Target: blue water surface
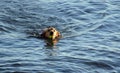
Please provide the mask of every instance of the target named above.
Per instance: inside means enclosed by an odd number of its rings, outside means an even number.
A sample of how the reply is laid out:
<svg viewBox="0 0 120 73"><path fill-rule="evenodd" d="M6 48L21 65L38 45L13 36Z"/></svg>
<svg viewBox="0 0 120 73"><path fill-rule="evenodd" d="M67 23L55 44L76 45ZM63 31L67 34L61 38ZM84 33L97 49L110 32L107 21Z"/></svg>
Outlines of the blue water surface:
<svg viewBox="0 0 120 73"><path fill-rule="evenodd" d="M120 0L0 0L0 73L120 73ZM58 43L57 45L52 47L48 46L46 46L44 41L31 36L29 33L33 33L37 31L37 32L41 33L40 31L48 26L52 26L58 29L61 33L63 37Z"/></svg>

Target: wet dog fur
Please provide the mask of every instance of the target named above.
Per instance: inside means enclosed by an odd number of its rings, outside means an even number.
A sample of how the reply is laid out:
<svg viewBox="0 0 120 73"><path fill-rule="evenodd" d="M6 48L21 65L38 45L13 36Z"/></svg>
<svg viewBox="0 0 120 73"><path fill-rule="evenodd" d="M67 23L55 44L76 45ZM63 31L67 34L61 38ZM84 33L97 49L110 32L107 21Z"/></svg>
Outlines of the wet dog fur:
<svg viewBox="0 0 120 73"><path fill-rule="evenodd" d="M47 27L49 28L45 28L40 35L41 38L45 40L46 44L50 46L56 45L56 44L62 36L61 35L60 33L56 28L52 27Z"/></svg>

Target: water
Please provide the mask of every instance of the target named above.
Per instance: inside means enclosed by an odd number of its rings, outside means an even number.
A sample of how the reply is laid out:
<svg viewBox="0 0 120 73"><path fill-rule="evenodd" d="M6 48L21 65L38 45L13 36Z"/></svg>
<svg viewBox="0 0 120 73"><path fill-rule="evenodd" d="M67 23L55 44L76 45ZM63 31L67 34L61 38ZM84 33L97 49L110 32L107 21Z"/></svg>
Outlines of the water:
<svg viewBox="0 0 120 73"><path fill-rule="evenodd" d="M0 0L0 73L11 73L15 72L16 73L120 73L120 1L118 0L64 0ZM56 46L52 47L45 46L45 42L43 40L32 37L29 38L30 34L27 32L31 32L40 31L44 28L49 26L53 26L55 27L62 33L63 37L58 43Z"/></svg>

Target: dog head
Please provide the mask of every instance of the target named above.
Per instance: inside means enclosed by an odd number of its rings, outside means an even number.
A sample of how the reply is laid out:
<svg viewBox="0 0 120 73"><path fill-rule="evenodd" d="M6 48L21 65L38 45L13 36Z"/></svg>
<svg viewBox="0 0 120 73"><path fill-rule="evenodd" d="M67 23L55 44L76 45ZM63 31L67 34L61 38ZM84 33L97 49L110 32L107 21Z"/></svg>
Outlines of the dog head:
<svg viewBox="0 0 120 73"><path fill-rule="evenodd" d="M53 27L49 27L45 29L44 29L41 35L42 38L45 39L45 40L48 46L49 45L55 45L61 37L61 36L60 32L56 31L58 30Z"/></svg>
<svg viewBox="0 0 120 73"><path fill-rule="evenodd" d="M56 31L58 30L53 27L47 27L49 28L44 29L41 35L41 37L45 39L49 39L53 40L58 39L61 37L60 32Z"/></svg>

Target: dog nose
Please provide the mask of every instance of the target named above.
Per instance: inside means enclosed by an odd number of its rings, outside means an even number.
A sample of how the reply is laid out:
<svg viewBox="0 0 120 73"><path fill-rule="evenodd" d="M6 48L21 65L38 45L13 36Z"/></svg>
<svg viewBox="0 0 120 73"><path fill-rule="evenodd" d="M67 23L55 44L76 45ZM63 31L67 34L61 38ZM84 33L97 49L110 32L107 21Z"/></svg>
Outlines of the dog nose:
<svg viewBox="0 0 120 73"><path fill-rule="evenodd" d="M50 35L53 35L53 32L51 30Z"/></svg>

